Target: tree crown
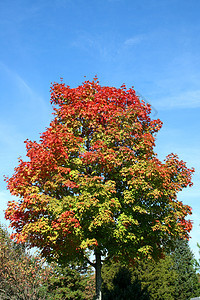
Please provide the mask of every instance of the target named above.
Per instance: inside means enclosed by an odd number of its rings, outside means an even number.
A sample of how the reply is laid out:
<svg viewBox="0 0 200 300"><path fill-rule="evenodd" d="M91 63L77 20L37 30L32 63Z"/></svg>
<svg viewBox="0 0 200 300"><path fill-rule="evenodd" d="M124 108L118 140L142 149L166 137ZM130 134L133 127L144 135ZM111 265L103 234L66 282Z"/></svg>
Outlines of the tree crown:
<svg viewBox="0 0 200 300"><path fill-rule="evenodd" d="M141 100L137 97L133 88L127 89L124 84L121 88L107 87L101 87L96 77L93 81L87 81L77 88L71 88L63 83L54 83L51 88L51 102L54 107L54 118L50 125L42 135L39 142L26 140L26 144L28 161L20 160L13 176L8 179L8 188L12 194L19 197L19 201L10 201L5 215L15 230L13 237L19 242L27 242L32 246L36 246L42 249L42 254L50 259L65 259L72 260L76 257L83 257L87 250L101 251L102 255L113 256L134 257L139 254L150 255L159 255L165 247L170 247L172 243L178 236L187 238L191 227L191 222L186 220L186 216L191 213L191 208L177 200L177 193L186 187L192 185L191 176L194 170L187 168L185 163L173 154L168 155L165 161L161 162L154 151L156 133L160 130L162 123L159 119L153 121L150 116L151 110L150 105Z"/></svg>

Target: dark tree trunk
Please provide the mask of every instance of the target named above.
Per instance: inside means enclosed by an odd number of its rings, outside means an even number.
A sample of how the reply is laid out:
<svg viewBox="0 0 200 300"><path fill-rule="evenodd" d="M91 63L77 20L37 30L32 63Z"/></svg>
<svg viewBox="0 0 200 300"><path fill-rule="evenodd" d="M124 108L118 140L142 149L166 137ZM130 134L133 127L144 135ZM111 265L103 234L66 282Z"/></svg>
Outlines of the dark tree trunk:
<svg viewBox="0 0 200 300"><path fill-rule="evenodd" d="M96 298L94 299L98 300L102 300L102 296L101 287L102 283L101 270L102 265L101 260L101 253L100 251L96 251L95 254L96 259L95 270L96 287Z"/></svg>

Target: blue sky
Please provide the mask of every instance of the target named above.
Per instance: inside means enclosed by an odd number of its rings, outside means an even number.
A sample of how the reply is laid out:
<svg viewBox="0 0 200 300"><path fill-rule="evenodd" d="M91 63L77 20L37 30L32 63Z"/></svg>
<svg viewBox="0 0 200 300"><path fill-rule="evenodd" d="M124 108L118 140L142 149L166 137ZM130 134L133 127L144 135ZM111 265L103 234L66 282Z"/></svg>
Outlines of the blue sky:
<svg viewBox="0 0 200 300"><path fill-rule="evenodd" d="M38 140L40 133L44 131L52 118L52 109L49 102L49 93L51 82L59 81L62 76L65 83L73 87L81 84L86 78L91 79L97 74L101 84L119 87L124 83L129 87L134 86L137 93L153 106L153 118L160 118L164 124L157 138L157 145L156 150L160 159L164 159L166 155L172 152L177 153L181 159L187 162L189 167L195 167L196 172L193 178L194 186L179 194L179 199L193 207L192 219L194 223L190 245L196 256L199 257L196 244L200 241L199 229L200 217L200 157L200 38L200 1L172 0L94 0L11 0L9 1L0 1L0 98L1 104L0 119L0 220L4 223L3 214L7 201L13 199L6 190L6 185L3 179L3 175L11 176L20 156L25 157L25 146L23 142L28 138L32 140Z"/></svg>

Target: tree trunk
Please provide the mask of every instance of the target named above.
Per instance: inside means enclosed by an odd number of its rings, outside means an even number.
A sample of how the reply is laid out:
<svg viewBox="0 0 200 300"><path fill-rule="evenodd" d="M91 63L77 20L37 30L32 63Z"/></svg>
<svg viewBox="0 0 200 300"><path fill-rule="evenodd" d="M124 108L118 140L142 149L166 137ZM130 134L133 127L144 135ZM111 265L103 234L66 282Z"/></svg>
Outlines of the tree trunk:
<svg viewBox="0 0 200 300"><path fill-rule="evenodd" d="M96 259L95 270L96 287L96 298L94 299L98 300L102 300L102 296L101 287L102 283L101 272L102 263L101 262L101 253L100 251L96 251L95 254Z"/></svg>

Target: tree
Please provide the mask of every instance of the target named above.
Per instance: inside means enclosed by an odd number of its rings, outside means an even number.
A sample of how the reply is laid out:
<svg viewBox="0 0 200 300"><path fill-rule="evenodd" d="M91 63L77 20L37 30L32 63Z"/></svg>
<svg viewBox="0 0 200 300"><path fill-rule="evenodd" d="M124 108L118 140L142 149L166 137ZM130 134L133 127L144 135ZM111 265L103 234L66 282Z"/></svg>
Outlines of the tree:
<svg viewBox="0 0 200 300"><path fill-rule="evenodd" d="M143 287L142 289L141 281L136 278L133 281L131 277L132 277L131 270L124 266L119 265L117 269L118 269L117 272L112 273L112 279L111 284L106 284L107 279L106 272L105 268L103 274L104 275L103 280L102 290L103 294L103 300L139 300L137 299L144 300L149 300L150 298L149 294L147 290L147 286ZM111 270L113 270L112 266L111 265Z"/></svg>
<svg viewBox="0 0 200 300"><path fill-rule="evenodd" d="M200 285L200 259L197 260L195 257L193 261L194 261L194 268L197 274L198 282ZM199 249L199 255L200 253L200 244L198 243L197 242L197 246Z"/></svg>
<svg viewBox="0 0 200 300"><path fill-rule="evenodd" d="M156 133L160 130L162 124L160 120L151 120L150 114L151 108L137 97L133 88L127 89L124 85L120 88L108 87L101 87L96 77L92 82L87 81L77 88L71 88L63 83L54 83L51 88L51 102L54 106L55 116L50 125L42 135L39 142L26 140L28 162L20 159L19 164L11 178L7 178L8 188L12 194L19 197L19 201L9 201L5 215L14 230L13 237L17 242L26 242L32 247L36 246L41 249L43 256L50 260L65 261L86 260L95 268L96 276L96 299L101 299L101 270L103 259L119 257L132 261L138 255L160 256L163 250L172 246L174 241L178 236L187 238L192 224L184 218L191 213L191 208L177 200L177 193L187 186L191 186L191 176L194 170L187 168L185 163L173 154L168 155L165 161L161 162L154 151ZM95 258L94 262L89 261L87 251L92 251Z"/></svg>
<svg viewBox="0 0 200 300"><path fill-rule="evenodd" d="M177 278L175 282L175 286L176 292L175 299L181 299L186 300L200 295L200 285L198 281L198 277L195 270L194 261L194 256L190 249L188 241L180 239L176 241L176 246L174 251L172 254L173 259L174 263L174 268L178 275Z"/></svg>
<svg viewBox="0 0 200 300"><path fill-rule="evenodd" d="M148 260L139 260L135 261L134 265L128 268L128 267L119 263L112 262L109 264L104 265L102 270L103 286L103 291L106 295L105 299L116 299L120 293L118 289L118 283L114 278L118 278L119 271L125 269L131 273L131 283L126 279L126 292L129 293L130 285L132 292L136 288L132 285L137 279L141 286L140 290L142 291L146 288L152 300L174 300L180 299L187 300L200 295L200 285L198 281L198 274L196 274L194 257L191 251L187 240L177 240L175 243L175 250L170 253L165 253L165 256L157 261L152 259ZM133 299L129 295L127 293L126 299ZM123 281L121 278L119 282L123 286ZM148 295L144 294L144 298ZM140 295L137 299L141 299Z"/></svg>
<svg viewBox="0 0 200 300"><path fill-rule="evenodd" d="M172 259L170 255L165 255L165 257L156 261L152 259L140 260L135 261L134 266L128 267L120 263L116 263L112 262L104 266L102 270L103 286L102 284L103 295L112 295L109 299L118 299L117 296L120 295L120 291L118 289L118 283L116 287L116 277L119 278L118 275L120 271L125 269L128 270L131 278L131 284L126 279L126 292L132 291L126 295L125 299L133 299L135 295L135 299L170 300L179 299L175 297L175 282L178 276L174 268L174 264ZM120 282L124 282L121 279ZM136 293L140 293L139 295Z"/></svg>
<svg viewBox="0 0 200 300"><path fill-rule="evenodd" d="M9 234L6 227L0 226L0 299L27 300L43 300L60 299L81 300L92 299L92 294L93 290L88 290L88 282L90 281L91 273L86 266L77 267L72 265L70 266L60 266L55 263L50 265L44 264L44 260L27 252L25 246L14 243L9 237Z"/></svg>
<svg viewBox="0 0 200 300"><path fill-rule="evenodd" d="M38 257L31 256L30 254L26 253L25 249L22 245L18 245L13 242L9 237L7 229L0 225L0 299L27 300L33 300L35 299L39 300L46 299L44 293L41 292L41 287L47 279L49 279L51 274L49 266L44 267L44 262Z"/></svg>
<svg viewBox="0 0 200 300"><path fill-rule="evenodd" d="M175 289L176 289L175 283L178 276L176 271L174 268L174 263L172 258L169 254L165 254L165 257L160 259L157 261L152 260L140 261L132 268L132 274L133 278L137 278L141 281L143 289L144 287L148 287L148 291L152 300L169 300L180 299L175 297L176 293Z"/></svg>
<svg viewBox="0 0 200 300"><path fill-rule="evenodd" d="M45 284L46 286L46 299L51 300L59 299L60 300L66 299L73 300L89 300L93 299L93 296L89 290L87 289L91 274L88 269L82 268L80 269L73 265L69 266L60 266L54 263L52 267L53 274Z"/></svg>

